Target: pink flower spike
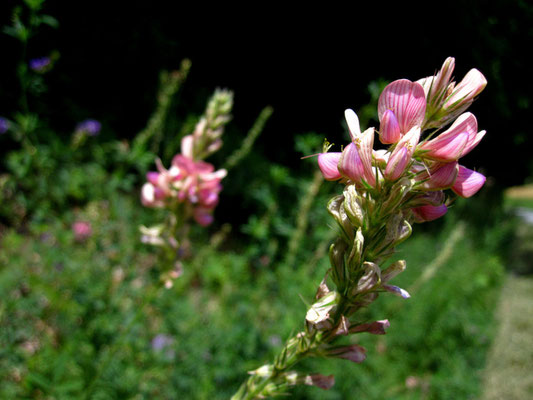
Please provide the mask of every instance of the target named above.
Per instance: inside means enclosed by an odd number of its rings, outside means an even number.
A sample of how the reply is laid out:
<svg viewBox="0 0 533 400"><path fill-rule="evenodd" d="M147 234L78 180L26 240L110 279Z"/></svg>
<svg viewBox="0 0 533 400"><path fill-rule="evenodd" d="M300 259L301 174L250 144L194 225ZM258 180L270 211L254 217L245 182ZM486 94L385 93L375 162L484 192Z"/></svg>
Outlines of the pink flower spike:
<svg viewBox="0 0 533 400"><path fill-rule="evenodd" d="M345 117L348 127L352 141L354 140L361 135L360 125L359 120L356 114L353 110L349 109L345 109Z"/></svg>
<svg viewBox="0 0 533 400"><path fill-rule="evenodd" d="M415 126L419 126L423 123L426 107L426 99L423 87L418 83L410 81L406 79L400 79L386 86L379 98L378 103L378 112L379 120L382 121L386 111L388 110L392 111L397 119L401 133L405 133Z"/></svg>
<svg viewBox="0 0 533 400"><path fill-rule="evenodd" d="M439 218L446 214L447 210L446 204L445 206L444 204L439 206L433 206L429 205L418 207L411 209L415 218L415 222L421 223L431 221Z"/></svg>
<svg viewBox="0 0 533 400"><path fill-rule="evenodd" d="M363 164L356 145L353 142L346 146L341 154L338 164L338 171L345 177L356 183L360 183L364 176L365 172Z"/></svg>
<svg viewBox="0 0 533 400"><path fill-rule="evenodd" d="M318 155L318 165L325 179L331 181L337 180L341 178L341 175L338 168L338 164L341 157L342 152L332 152L330 153L322 153Z"/></svg>
<svg viewBox="0 0 533 400"><path fill-rule="evenodd" d="M464 198L467 198L472 196L478 192L484 184L486 180L486 177L480 173L474 171L462 166L459 166L459 170L456 181L452 187L452 190L458 195Z"/></svg>
<svg viewBox="0 0 533 400"><path fill-rule="evenodd" d="M398 142L399 139L400 141L401 135L400 127L395 115L391 110L386 110L383 115L381 120L379 136L380 140L383 144L390 144Z"/></svg>

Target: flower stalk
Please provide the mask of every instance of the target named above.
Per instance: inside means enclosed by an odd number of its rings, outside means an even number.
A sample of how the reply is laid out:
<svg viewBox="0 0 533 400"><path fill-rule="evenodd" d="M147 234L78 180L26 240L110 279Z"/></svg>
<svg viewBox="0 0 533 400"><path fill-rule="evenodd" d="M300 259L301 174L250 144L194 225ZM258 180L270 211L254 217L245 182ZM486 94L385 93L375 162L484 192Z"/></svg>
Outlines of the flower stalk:
<svg viewBox="0 0 533 400"><path fill-rule="evenodd" d="M373 150L375 128L361 132L357 116L349 109L345 113L352 141L340 152L328 153L329 146L318 156L318 166L326 180L339 181L344 186L343 193L332 198L327 205L328 211L337 224L338 235L329 248L330 267L316 292L314 302L307 312L303 329L288 341L274 361L250 372L250 376L241 386L231 400L258 399L283 395L295 384L307 384L327 389L333 385L334 377L316 374L309 375L293 370L302 359L309 357L339 358L357 363L364 362L367 351L350 338L360 333L383 334L390 325L388 320L368 321L358 319L357 312L373 303L381 293L391 293L404 299L411 297L407 291L389 282L406 268L406 260L388 261L396 253L396 247L411 235L413 224L430 221L443 216L455 196L469 197L477 192L486 181L483 175L460 165L458 160L477 145L485 133L477 131L477 123L470 112L458 116L487 83L478 70L455 90L449 80L453 63L449 58L432 82L437 86L429 86L403 79L391 83L383 90L378 103L381 131L378 136L382 143L390 146L385 150ZM457 121L446 131L431 139L443 125L453 121L457 116Z"/></svg>

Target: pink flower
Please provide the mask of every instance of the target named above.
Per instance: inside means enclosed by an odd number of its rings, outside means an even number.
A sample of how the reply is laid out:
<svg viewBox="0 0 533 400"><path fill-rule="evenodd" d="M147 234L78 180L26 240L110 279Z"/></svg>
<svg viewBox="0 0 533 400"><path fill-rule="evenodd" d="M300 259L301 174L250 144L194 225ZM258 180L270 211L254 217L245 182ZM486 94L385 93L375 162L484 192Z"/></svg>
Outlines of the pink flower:
<svg viewBox="0 0 533 400"><path fill-rule="evenodd" d="M480 173L469 169L463 166L459 166L458 174L452 189L456 194L462 197L467 198L472 196L478 192L484 184L486 180L486 177Z"/></svg>
<svg viewBox="0 0 533 400"><path fill-rule="evenodd" d="M402 136L416 126L421 126L424 119L426 107L426 99L423 87L418 83L410 81L406 79L401 79L393 82L385 87L378 100L378 115L381 125L382 136L380 138L383 143L395 143L390 140L399 139L396 125L396 123Z"/></svg>
<svg viewBox="0 0 533 400"><path fill-rule="evenodd" d="M372 164L374 129L370 128L355 138L353 142L346 146L339 159L338 166L338 170L342 176L356 183L360 184L364 181L371 186L375 186L376 182L376 178Z"/></svg>
<svg viewBox="0 0 533 400"><path fill-rule="evenodd" d="M92 234L92 228L90 223L89 222L81 221L76 221L72 226L72 228L74 235L76 241L83 241L90 237Z"/></svg>

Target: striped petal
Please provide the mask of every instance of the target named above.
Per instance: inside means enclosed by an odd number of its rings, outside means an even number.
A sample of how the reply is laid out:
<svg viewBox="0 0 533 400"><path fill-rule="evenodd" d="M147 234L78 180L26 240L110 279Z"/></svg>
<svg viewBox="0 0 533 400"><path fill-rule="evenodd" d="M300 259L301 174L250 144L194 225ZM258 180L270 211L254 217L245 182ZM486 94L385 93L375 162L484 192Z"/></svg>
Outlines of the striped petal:
<svg viewBox="0 0 533 400"><path fill-rule="evenodd" d="M452 190L458 195L465 198L471 197L479 191L486 181L486 177L480 173L474 171L460 165L456 181L452 187Z"/></svg>
<svg viewBox="0 0 533 400"><path fill-rule="evenodd" d="M332 152L330 153L322 153L318 155L318 164L319 168L323 175L326 180L332 181L342 178L338 168L338 164L342 153L338 152Z"/></svg>
<svg viewBox="0 0 533 400"><path fill-rule="evenodd" d="M405 133L415 126L420 126L424 119L426 107L426 99L423 87L418 83L410 81L406 79L400 79L389 84L383 91L380 96L378 103L378 115L381 122L387 110L391 110L397 118L401 132Z"/></svg>
<svg viewBox="0 0 533 400"><path fill-rule="evenodd" d="M365 174L364 166L355 143L351 142L348 146L346 146L341 155L338 165L338 169L343 176L347 178L356 183L360 183L362 178L364 178Z"/></svg>
<svg viewBox="0 0 533 400"><path fill-rule="evenodd" d="M361 135L360 125L359 120L356 114L353 110L349 109L345 109L345 117L348 127L352 141L356 139L357 137Z"/></svg>

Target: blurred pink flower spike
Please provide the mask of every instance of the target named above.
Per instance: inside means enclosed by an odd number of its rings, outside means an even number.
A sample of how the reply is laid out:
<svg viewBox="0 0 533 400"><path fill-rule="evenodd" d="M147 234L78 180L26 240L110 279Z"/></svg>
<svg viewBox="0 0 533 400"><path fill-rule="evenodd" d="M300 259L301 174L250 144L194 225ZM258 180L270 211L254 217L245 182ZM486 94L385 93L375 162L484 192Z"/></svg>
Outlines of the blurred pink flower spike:
<svg viewBox="0 0 533 400"><path fill-rule="evenodd" d="M391 118L386 116L387 111L391 111L394 115L398 123L401 133L404 134L416 126L421 126L424 119L426 108L426 99L423 87L418 83L410 81L406 79L401 79L393 82L386 86L379 98L378 103L378 116L381 123L384 118Z"/></svg>
<svg viewBox="0 0 533 400"><path fill-rule="evenodd" d="M421 131L419 127L415 126L400 139L390 156L385 170L385 177L390 180L396 180L402 175L410 163L419 140Z"/></svg>
<svg viewBox="0 0 533 400"><path fill-rule="evenodd" d="M338 165L342 152L332 152L330 153L320 153L318 156L318 164L319 168L323 175L326 180L331 181L337 180L341 178L341 173L339 172Z"/></svg>
<svg viewBox="0 0 533 400"><path fill-rule="evenodd" d="M354 344L349 346L335 347L331 348L327 350L327 356L332 357L345 359L357 363L362 363L366 358L366 350L364 347Z"/></svg>
<svg viewBox="0 0 533 400"><path fill-rule="evenodd" d="M395 143L399 141L401 137L401 133L399 124L394 114L391 110L387 109L384 113L381 119L380 130L379 135L380 141L384 144L391 144Z"/></svg>
<svg viewBox="0 0 533 400"><path fill-rule="evenodd" d="M92 228L90 223L89 222L81 221L76 221L72 226L72 228L74 235L75 240L80 242L85 240L89 238L92 234Z"/></svg>
<svg viewBox="0 0 533 400"><path fill-rule="evenodd" d="M416 222L420 223L424 222L428 222L439 218L446 214L447 210L446 205L442 204L444 205L434 206L430 205L422 206L411 209Z"/></svg>
<svg viewBox="0 0 533 400"><path fill-rule="evenodd" d="M369 323L365 323L351 327L350 326L349 333L355 333L366 332L372 334L378 335L382 335L386 334L386 329L390 327L390 321L386 320L380 320Z"/></svg>
<svg viewBox="0 0 533 400"><path fill-rule="evenodd" d="M480 173L469 169L463 166L459 166L458 174L452 189L456 194L464 198L467 198L472 196L478 192L484 184L486 180L486 177Z"/></svg>

